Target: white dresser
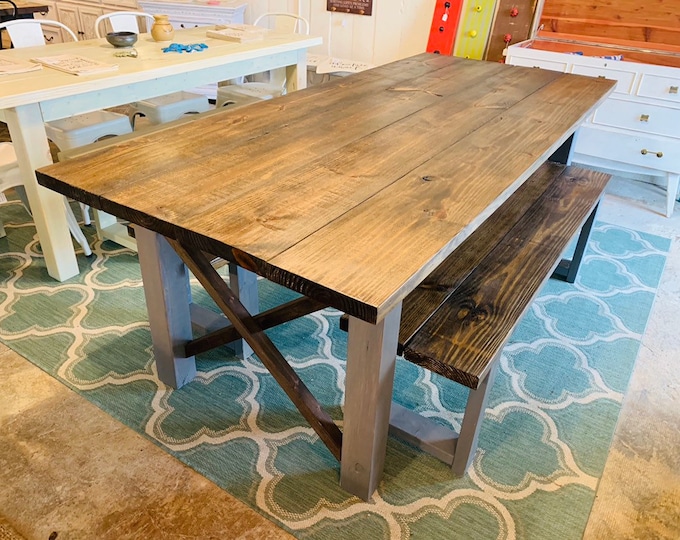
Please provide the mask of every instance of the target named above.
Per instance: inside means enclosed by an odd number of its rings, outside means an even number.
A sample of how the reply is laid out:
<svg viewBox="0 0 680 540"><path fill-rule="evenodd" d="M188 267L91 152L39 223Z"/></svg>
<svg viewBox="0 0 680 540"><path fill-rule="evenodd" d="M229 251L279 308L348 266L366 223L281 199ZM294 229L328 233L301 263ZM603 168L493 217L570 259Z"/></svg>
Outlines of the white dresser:
<svg viewBox="0 0 680 540"><path fill-rule="evenodd" d="M609 170L667 186L666 216L672 215L678 188L680 168L680 33L676 20L680 11L680 0L667 0L642 3L637 0L591 0L584 2L577 0L537 0L530 36L534 39L510 45L506 50L506 63L617 80L616 89L597 111L582 126L575 142L573 161L585 165Z"/></svg>
<svg viewBox="0 0 680 540"><path fill-rule="evenodd" d="M565 52L556 52L534 48L534 41L527 41L508 47L506 63L520 66L535 67L618 80L613 93L583 125L576 138L573 161L577 163L638 174L657 175L665 177L667 185L666 216L672 215L680 176L680 68L625 61L626 52L622 51L624 61L592 57ZM582 47L573 45L575 51Z"/></svg>
<svg viewBox="0 0 680 540"><path fill-rule="evenodd" d="M176 1L168 0L164 1L148 0L137 0L140 10L152 14L167 14L172 25L176 28L188 28L208 25L244 22L244 14L248 3L235 1L216 1L214 5L206 2Z"/></svg>
<svg viewBox="0 0 680 540"><path fill-rule="evenodd" d="M175 1L138 0L137 2L140 10L151 14L167 14L171 23L175 29L190 28L219 24L236 23L244 23L244 14L248 4L241 1L218 1L214 4L208 4L207 2ZM202 94L213 100L216 99L217 83L194 88L190 91Z"/></svg>

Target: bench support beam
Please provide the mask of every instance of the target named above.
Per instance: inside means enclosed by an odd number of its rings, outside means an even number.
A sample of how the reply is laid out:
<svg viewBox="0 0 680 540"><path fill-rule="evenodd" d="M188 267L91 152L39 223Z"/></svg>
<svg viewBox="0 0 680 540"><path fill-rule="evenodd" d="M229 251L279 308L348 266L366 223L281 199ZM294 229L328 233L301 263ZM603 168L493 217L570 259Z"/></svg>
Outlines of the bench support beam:
<svg viewBox="0 0 680 540"><path fill-rule="evenodd" d="M472 461L476 452L479 432L500 357L500 352L491 366L488 374L480 383L477 389L471 389L468 398L462 421L460 434L432 420L406 408L396 403L392 403L392 409L390 419L390 434L411 444L440 460L450 465L455 476L462 477Z"/></svg>

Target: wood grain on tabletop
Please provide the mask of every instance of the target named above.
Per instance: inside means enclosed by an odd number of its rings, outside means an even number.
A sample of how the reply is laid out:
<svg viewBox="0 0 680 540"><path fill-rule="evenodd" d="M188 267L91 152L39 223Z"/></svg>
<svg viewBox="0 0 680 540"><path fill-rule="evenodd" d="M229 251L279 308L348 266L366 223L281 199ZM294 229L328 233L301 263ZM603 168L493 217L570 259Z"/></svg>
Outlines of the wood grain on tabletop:
<svg viewBox="0 0 680 540"><path fill-rule="evenodd" d="M499 194L526 179L555 148L557 140L574 129L613 86L614 82L433 55L422 55L301 92L150 135L72 161L41 169L59 180L47 184L68 195L172 237L187 238L209 252L238 262L298 291L323 296L324 286L334 306L373 322L441 261L440 253L463 240L459 236L476 216L486 217Z"/></svg>
<svg viewBox="0 0 680 540"><path fill-rule="evenodd" d="M481 262L501 241L508 232L531 207L550 184L567 166L548 162L542 166L480 227L457 248L454 256L450 256L406 297L403 305L399 336L399 344L407 343L430 316L470 274Z"/></svg>

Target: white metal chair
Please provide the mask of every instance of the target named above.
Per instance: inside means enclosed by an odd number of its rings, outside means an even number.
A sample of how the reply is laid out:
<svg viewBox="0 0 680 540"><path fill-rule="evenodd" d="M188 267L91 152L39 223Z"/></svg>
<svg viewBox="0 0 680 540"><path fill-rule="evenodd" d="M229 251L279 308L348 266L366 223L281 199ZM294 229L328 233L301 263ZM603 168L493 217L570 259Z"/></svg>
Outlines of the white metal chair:
<svg viewBox="0 0 680 540"><path fill-rule="evenodd" d="M14 148L11 142L2 142L0 145L0 194L11 188L15 188L19 194L28 212L30 213L30 208L22 190L24 185L21 176ZM85 255L90 256L92 252L85 236L79 226L66 197L63 198L65 206L66 216L69 229L72 235L81 246ZM5 237L6 235L2 222L0 220L0 238Z"/></svg>
<svg viewBox="0 0 680 540"><path fill-rule="evenodd" d="M46 123L45 128L48 138L62 150L73 148L94 142L103 138L132 132L132 128L129 118L125 115L109 111L94 111ZM60 29L68 35L74 41L78 41L76 34L67 26L57 21L49 20L21 19L0 23L0 28L6 29L13 46L17 48L46 45L42 27L51 27ZM81 203L84 224L90 225L89 207ZM70 206L66 206L70 212ZM70 220L72 216L66 216Z"/></svg>
<svg viewBox="0 0 680 540"><path fill-rule="evenodd" d="M286 83L285 70L281 69L270 72L270 82L245 82L218 87L216 102L217 107L248 104L260 100L266 100L286 94ZM263 14L255 20L254 24L258 26L273 26L273 31L279 33L292 33L309 34L309 24L306 19L296 14L280 12L269 12Z"/></svg>
<svg viewBox="0 0 680 540"><path fill-rule="evenodd" d="M159 124L175 120L186 114L193 114L207 111L209 107L208 98L202 95L184 91L139 101L129 104L134 110L132 117L133 128L136 116L144 116L153 124ZM101 28L106 26L107 30L118 32L124 31L140 33L141 28L140 21L145 22L147 31L154 22L154 17L148 13L133 11L118 11L100 15L95 22L95 33L98 37L102 37Z"/></svg>

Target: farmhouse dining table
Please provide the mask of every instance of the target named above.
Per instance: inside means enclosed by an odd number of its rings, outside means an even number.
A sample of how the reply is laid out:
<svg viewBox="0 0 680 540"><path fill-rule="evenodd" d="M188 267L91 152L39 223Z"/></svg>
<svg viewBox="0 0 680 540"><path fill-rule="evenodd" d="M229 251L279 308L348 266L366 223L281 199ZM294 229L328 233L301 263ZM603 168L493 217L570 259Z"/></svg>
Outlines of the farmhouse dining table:
<svg viewBox="0 0 680 540"><path fill-rule="evenodd" d="M159 376L177 388L195 376L194 354L241 337L251 346L340 464L340 484L348 491L368 501L380 480L385 456L402 300L472 233L551 155L567 147L577 127L611 91L611 81L424 53L273 100L231 111L226 111L122 143L114 143L37 171L40 184L134 223ZM342 432L301 381L262 330L329 305L350 315ZM302 294L289 306L256 315L251 289L238 280L227 285L210 263L215 256ZM187 266L200 280L232 325L193 340L191 329L192 312L187 296Z"/></svg>
<svg viewBox="0 0 680 540"><path fill-rule="evenodd" d="M60 281L70 278L79 272L60 197L53 192L40 188L35 179L35 169L52 162L44 126L45 122L99 109L123 105L131 102L277 68L286 68L288 91L306 87L306 52L309 47L321 44L321 38L304 35L269 32L263 40L247 43L238 43L206 37L206 27L175 31L174 42L182 44L204 43L209 47L199 52L185 53L162 52L170 43L155 43L149 34L141 34L135 46L138 57L115 57L115 50L104 38L0 51L0 60L26 61L36 57L63 55L76 55L107 64L119 65L115 70L96 74L79 76L46 67L38 71L0 76L0 120L7 123L15 149L49 275Z"/></svg>

